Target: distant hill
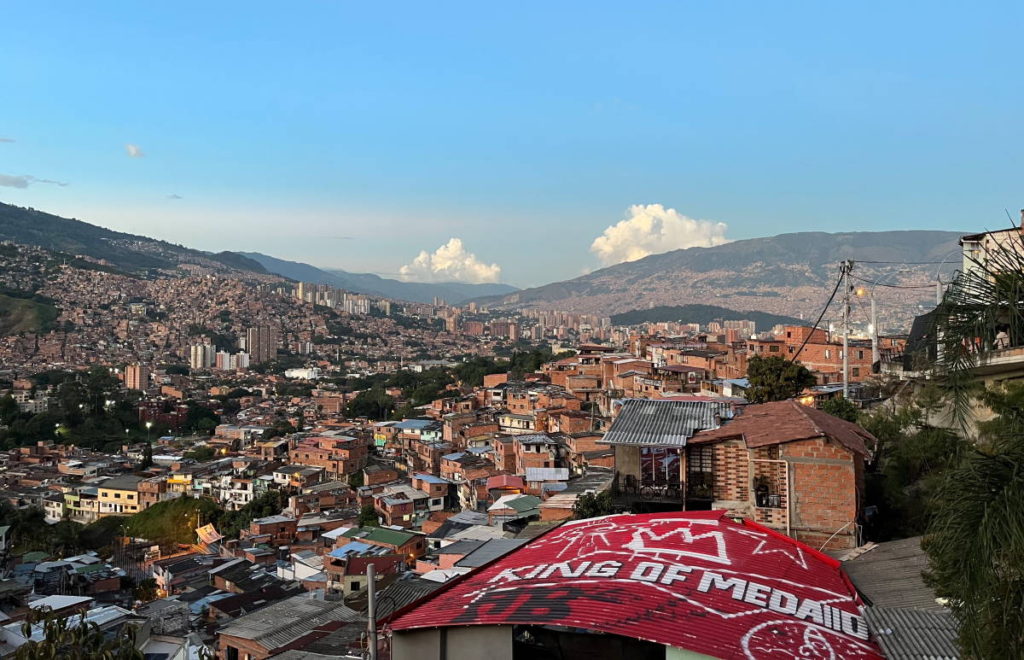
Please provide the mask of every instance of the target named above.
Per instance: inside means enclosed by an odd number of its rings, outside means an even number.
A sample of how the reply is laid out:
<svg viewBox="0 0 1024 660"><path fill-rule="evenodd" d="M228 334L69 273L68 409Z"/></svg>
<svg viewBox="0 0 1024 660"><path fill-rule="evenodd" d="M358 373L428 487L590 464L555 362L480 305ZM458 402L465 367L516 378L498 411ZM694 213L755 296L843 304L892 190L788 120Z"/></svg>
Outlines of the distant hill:
<svg viewBox="0 0 1024 660"><path fill-rule="evenodd" d="M471 298L494 295L504 295L517 291L515 287L503 284L471 284L454 282L444 283L416 283L384 278L374 274L359 274L336 269L324 270L304 263L288 261L258 253L238 253L242 256L258 263L269 272L297 281L329 285L357 293L415 302L430 303L437 296L452 304L459 304Z"/></svg>
<svg viewBox="0 0 1024 660"><path fill-rule="evenodd" d="M612 315L649 307L708 304L739 310L754 310L782 316L816 318L836 279L840 260L855 259L855 275L869 281L902 286L924 286L918 289L880 289L879 324L895 327L904 325L934 298L934 290L926 286L935 281L937 271L947 278L960 264L957 241L961 233L936 231L847 232L843 233L806 232L737 241L716 247L676 250L601 269L579 278L523 290L509 295L484 298L476 301L498 309L552 308L581 313Z"/></svg>
<svg viewBox="0 0 1024 660"><path fill-rule="evenodd" d="M230 252L212 254L149 238L110 230L75 219L65 218L33 209L0 203L0 239L76 255L83 255L106 261L122 270L136 272L154 269L172 269L181 263L196 263L216 268L266 273L260 264Z"/></svg>
<svg viewBox="0 0 1024 660"><path fill-rule="evenodd" d="M652 322L677 322L698 323L702 325L718 320L724 321L735 320L747 320L755 322L757 330L766 330L776 325L801 325L807 321L792 317L777 315L756 311L740 311L711 305L689 304L678 306L662 306L616 314L611 317L614 325L635 325Z"/></svg>

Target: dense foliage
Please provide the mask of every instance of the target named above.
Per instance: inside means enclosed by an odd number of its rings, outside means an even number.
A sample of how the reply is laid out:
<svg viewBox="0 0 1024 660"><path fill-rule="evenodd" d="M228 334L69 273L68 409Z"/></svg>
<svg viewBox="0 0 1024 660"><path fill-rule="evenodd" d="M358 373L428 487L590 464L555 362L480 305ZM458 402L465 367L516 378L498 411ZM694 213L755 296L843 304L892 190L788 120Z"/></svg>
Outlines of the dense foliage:
<svg viewBox="0 0 1024 660"><path fill-rule="evenodd" d="M22 635L27 638L32 637L34 626L43 626L43 638L38 641L29 641L18 648L13 657L17 660L35 660L47 658L60 658L68 660L92 660L98 658L109 660L143 660L144 654L135 648L136 630L132 625L122 626L116 633L108 633L101 630L96 623L85 621L85 616L59 616L46 613L30 612L21 629Z"/></svg>
<svg viewBox="0 0 1024 660"><path fill-rule="evenodd" d="M816 380L809 370L800 363L790 361L780 356L767 357L755 356L749 359L747 376L750 385L745 396L751 403L761 403L784 400L795 397L806 388L816 384Z"/></svg>
<svg viewBox="0 0 1024 660"><path fill-rule="evenodd" d="M0 396L0 423L7 427L0 429L0 450L33 444L41 440L51 440L102 451L117 452L125 442L136 442L161 436L170 431L166 425L158 423L147 429L140 421L137 407L138 393L124 390L116 376L107 368L97 366L83 372L47 371L32 377L37 396L50 396L55 401L48 411L39 413L22 413L10 395ZM191 402L182 431L210 433L221 420L210 408Z"/></svg>
<svg viewBox="0 0 1024 660"><path fill-rule="evenodd" d="M644 323L671 322L699 323L703 325L716 321L739 320L750 320L755 322L758 328L769 329L776 325L804 325L805 322L795 318L756 311L740 311L712 305L694 304L676 306L660 306L644 309L639 309L611 316L614 325L636 325Z"/></svg>
<svg viewBox="0 0 1024 660"><path fill-rule="evenodd" d="M578 497L573 506L573 518L578 520L614 514L612 492L607 490L596 494L592 493L584 493Z"/></svg>
<svg viewBox="0 0 1024 660"><path fill-rule="evenodd" d="M988 391L981 396L998 417L978 425L982 435L957 466L949 470L935 492L932 504L934 514L923 545L930 557L929 581L947 602L960 623L959 644L966 657L989 658L1024 658L1024 486L1024 383L1010 383L1004 389Z"/></svg>

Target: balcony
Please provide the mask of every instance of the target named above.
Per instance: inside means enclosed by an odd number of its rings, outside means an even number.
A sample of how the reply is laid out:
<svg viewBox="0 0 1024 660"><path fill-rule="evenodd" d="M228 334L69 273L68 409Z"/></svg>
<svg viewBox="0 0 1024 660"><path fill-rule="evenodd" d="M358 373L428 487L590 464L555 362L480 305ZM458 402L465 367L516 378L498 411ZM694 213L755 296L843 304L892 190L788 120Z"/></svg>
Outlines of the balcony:
<svg viewBox="0 0 1024 660"><path fill-rule="evenodd" d="M685 490L679 480L670 477L646 475L642 477L632 474L627 474L616 471L612 486L612 493L616 506L636 512L678 511L683 509L683 494Z"/></svg>

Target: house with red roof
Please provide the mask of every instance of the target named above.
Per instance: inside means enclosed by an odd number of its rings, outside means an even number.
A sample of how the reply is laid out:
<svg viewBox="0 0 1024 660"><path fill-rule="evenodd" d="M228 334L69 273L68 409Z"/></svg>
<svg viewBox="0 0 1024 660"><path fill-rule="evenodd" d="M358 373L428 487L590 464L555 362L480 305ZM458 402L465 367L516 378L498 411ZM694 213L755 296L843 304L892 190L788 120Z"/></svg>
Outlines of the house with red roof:
<svg viewBox="0 0 1024 660"><path fill-rule="evenodd" d="M751 521L733 519L723 511L615 515L568 522L450 582L427 597L398 610L384 621L381 639L392 660L427 660L450 658L597 660L709 658L806 659L849 658L872 660L883 657L870 634L860 597L836 560L800 542Z"/></svg>
<svg viewBox="0 0 1024 660"><path fill-rule="evenodd" d="M726 509L735 515L746 517L817 548L838 550L856 547L860 544L860 527L864 494L864 467L877 440L861 427L792 400L747 406L718 428L698 432L687 440L683 463L686 509Z"/></svg>

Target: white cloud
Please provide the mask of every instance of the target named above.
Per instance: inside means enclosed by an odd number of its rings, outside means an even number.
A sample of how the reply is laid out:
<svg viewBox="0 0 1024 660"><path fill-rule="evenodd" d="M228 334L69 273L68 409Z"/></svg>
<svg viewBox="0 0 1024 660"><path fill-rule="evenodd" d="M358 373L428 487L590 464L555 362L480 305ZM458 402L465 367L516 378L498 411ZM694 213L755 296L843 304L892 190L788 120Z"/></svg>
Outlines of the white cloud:
<svg viewBox="0 0 1024 660"><path fill-rule="evenodd" d="M1 137L0 138L0 143L14 143L15 141L13 138Z"/></svg>
<svg viewBox="0 0 1024 660"><path fill-rule="evenodd" d="M36 183L51 184L63 187L69 183L52 180L39 178L29 175L8 175L0 174L0 187L7 187L23 189L27 188L31 185Z"/></svg>
<svg viewBox="0 0 1024 660"><path fill-rule="evenodd" d="M461 240L457 238L452 238L433 253L424 250L409 264L402 266L399 272L400 278L405 281L432 282L444 282L457 281L471 283L498 283L502 268L496 264L486 264L477 259L476 255L466 251Z"/></svg>
<svg viewBox="0 0 1024 660"><path fill-rule="evenodd" d="M660 204L634 205L629 208L625 219L606 228L602 234L593 241L590 249L605 266L640 259L648 255L692 247L709 247L729 242L725 235L727 228L725 223L690 218Z"/></svg>
<svg viewBox="0 0 1024 660"><path fill-rule="evenodd" d="M125 145L125 149L128 156L134 158L139 158L144 156L144 154L139 146L135 144L129 143Z"/></svg>

